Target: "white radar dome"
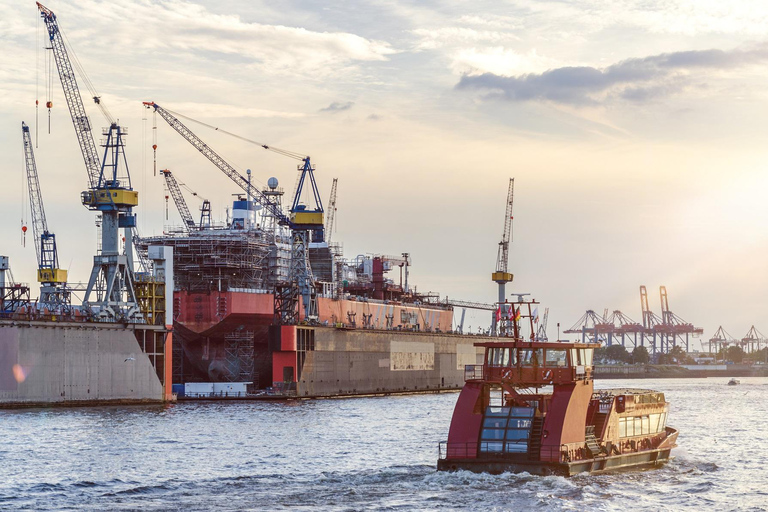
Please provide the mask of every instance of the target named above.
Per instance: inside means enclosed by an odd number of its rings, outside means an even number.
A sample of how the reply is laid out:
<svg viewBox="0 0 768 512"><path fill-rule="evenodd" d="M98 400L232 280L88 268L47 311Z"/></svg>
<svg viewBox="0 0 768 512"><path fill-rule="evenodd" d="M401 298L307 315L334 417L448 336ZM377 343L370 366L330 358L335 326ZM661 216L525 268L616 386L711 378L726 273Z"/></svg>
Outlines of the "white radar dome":
<svg viewBox="0 0 768 512"><path fill-rule="evenodd" d="M274 190L275 189L278 187L278 179L274 177L269 177L267 185L268 183L269 188Z"/></svg>

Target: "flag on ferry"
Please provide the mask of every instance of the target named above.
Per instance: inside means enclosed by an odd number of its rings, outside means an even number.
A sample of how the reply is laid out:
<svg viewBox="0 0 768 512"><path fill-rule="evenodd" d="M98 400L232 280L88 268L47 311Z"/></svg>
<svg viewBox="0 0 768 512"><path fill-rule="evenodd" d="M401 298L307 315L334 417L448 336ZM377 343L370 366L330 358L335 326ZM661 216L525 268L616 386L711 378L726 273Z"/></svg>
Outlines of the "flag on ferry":
<svg viewBox="0 0 768 512"><path fill-rule="evenodd" d="M534 323L538 323L539 320L538 307L536 307L533 312Z"/></svg>
<svg viewBox="0 0 768 512"><path fill-rule="evenodd" d="M514 316L515 321L516 321L520 320L522 316L521 314L520 307L518 307L515 313L515 318Z"/></svg>

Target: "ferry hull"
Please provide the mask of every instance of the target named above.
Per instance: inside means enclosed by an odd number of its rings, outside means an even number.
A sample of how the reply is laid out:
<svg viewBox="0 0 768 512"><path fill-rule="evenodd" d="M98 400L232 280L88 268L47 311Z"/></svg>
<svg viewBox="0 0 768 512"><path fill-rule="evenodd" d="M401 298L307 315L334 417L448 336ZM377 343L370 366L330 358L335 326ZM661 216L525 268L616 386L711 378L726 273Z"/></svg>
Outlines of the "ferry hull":
<svg viewBox="0 0 768 512"><path fill-rule="evenodd" d="M671 460L670 454L671 448L651 450L631 454L617 455L569 463L551 463L535 461L513 461L500 459L496 460L486 459L482 460L450 459L440 459L436 468L440 471L455 471L464 470L479 473L501 474L505 472L518 473L527 473L537 475L548 475L571 476L582 473L598 474L633 469L649 469L656 468Z"/></svg>

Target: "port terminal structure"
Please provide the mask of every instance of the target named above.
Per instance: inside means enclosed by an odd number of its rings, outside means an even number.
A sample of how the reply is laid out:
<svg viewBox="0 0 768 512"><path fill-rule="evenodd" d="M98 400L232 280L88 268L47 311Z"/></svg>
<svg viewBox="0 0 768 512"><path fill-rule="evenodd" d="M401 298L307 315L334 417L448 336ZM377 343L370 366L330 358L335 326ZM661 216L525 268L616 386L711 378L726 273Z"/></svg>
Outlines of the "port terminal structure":
<svg viewBox="0 0 768 512"><path fill-rule="evenodd" d="M752 353L760 351L764 347L768 347L768 339L753 324L743 338L739 339L731 336L721 325L708 341L708 349L710 353L715 354L725 350L731 346L735 346L739 347L746 353Z"/></svg>
<svg viewBox="0 0 768 512"><path fill-rule="evenodd" d="M660 286L660 298L662 315L658 316L650 308L646 286L640 286L640 292L642 316L642 323L635 321L620 311L615 309L610 315L606 308L602 316L593 310L588 310L573 326L563 332L567 334L580 334L583 343L600 343L607 346L619 344L626 348L633 348L643 346L648 347L652 355L669 353L674 347L680 346L689 351L691 338L702 336L703 329L685 321L670 310L666 286Z"/></svg>

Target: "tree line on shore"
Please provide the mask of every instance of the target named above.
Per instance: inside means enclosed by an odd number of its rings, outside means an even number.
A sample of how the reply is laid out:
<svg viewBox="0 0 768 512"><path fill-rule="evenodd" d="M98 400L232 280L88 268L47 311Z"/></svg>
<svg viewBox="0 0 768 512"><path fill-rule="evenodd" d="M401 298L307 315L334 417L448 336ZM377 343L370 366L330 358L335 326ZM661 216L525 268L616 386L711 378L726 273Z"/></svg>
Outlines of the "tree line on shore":
<svg viewBox="0 0 768 512"><path fill-rule="evenodd" d="M668 354L657 354L654 359L645 346L635 347L631 352L621 345L601 346L595 350L595 361L607 364L617 363L628 364L681 364L697 364L692 354L688 354L681 346L675 346ZM740 364L746 362L768 362L768 348L764 348L758 351L746 353L741 346L733 345L720 350L713 356L716 361Z"/></svg>

